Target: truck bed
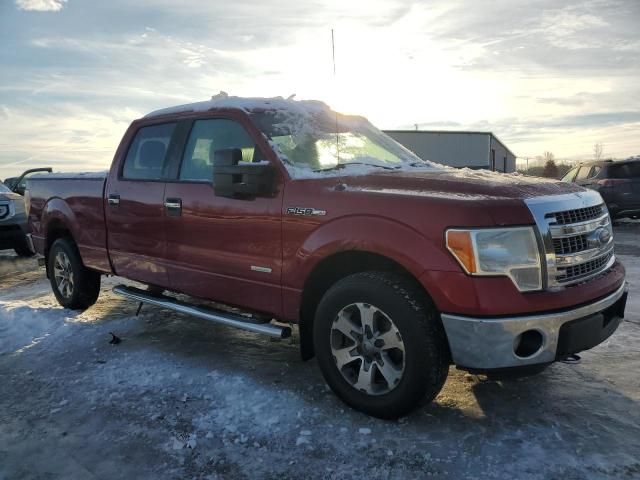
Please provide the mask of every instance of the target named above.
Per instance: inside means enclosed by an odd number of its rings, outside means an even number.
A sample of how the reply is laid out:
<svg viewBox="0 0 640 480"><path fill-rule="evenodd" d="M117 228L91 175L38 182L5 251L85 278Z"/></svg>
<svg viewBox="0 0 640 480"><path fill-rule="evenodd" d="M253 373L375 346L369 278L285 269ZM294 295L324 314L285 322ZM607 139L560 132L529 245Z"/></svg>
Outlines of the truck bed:
<svg viewBox="0 0 640 480"><path fill-rule="evenodd" d="M34 245L37 252L44 255L48 247L45 243L46 232L43 225L50 229L63 227L62 218L66 217L65 222L77 244L82 258L86 266L106 273L112 273L107 251L107 241L104 208L104 188L108 172L90 172L88 173L59 173L32 177L27 181L28 200L31 206L28 219ZM60 222L56 222L55 218L60 218Z"/></svg>

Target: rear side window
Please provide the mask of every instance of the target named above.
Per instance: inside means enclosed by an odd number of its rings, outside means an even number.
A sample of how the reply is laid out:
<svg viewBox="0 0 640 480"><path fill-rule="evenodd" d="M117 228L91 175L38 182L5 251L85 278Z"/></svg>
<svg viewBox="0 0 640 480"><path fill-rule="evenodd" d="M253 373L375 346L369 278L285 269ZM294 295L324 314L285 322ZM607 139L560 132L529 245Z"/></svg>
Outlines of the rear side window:
<svg viewBox="0 0 640 480"><path fill-rule="evenodd" d="M636 178L640 177L640 162L631 162L618 165L610 165L608 170L609 172L609 178Z"/></svg>
<svg viewBox="0 0 640 480"><path fill-rule="evenodd" d="M192 128L182 160L179 178L186 181L212 181L213 175L213 163L216 150L235 148L242 149L242 160L247 163L261 160L260 153L251 137L239 123L226 119L195 120Z"/></svg>
<svg viewBox="0 0 640 480"><path fill-rule="evenodd" d="M168 124L155 125L141 128L137 133L129 148L124 164L122 177L126 179L157 180L162 179L167 155L167 152L176 123L166 123Z"/></svg>
<svg viewBox="0 0 640 480"><path fill-rule="evenodd" d="M580 169L576 177L576 180L583 180L589 178L591 173L592 167L588 166L582 166L584 167L580 167Z"/></svg>

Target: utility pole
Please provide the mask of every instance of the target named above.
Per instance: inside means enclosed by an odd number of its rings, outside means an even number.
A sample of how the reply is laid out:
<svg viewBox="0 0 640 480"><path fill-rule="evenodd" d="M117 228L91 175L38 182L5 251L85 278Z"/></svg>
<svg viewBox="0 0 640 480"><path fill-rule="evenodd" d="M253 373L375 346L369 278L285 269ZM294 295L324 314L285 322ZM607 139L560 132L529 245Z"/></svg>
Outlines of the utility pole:
<svg viewBox="0 0 640 480"><path fill-rule="evenodd" d="M526 156L524 157L518 157L516 158L524 159L526 163L525 175L526 173L528 176L529 170L529 159L533 157L529 156Z"/></svg>

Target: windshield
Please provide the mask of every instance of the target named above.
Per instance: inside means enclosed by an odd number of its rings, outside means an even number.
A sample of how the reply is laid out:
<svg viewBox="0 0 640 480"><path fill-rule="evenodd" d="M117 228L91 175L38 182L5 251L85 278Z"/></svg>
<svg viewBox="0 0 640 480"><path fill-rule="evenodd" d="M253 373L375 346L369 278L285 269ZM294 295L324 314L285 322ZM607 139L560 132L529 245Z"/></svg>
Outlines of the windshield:
<svg viewBox="0 0 640 480"><path fill-rule="evenodd" d="M251 113L252 118L265 135L277 145L286 162L294 166L316 171L320 171L350 164L363 164L387 168L400 168L404 166L431 166L373 126L363 117L341 115L328 110L303 113L278 110Z"/></svg>

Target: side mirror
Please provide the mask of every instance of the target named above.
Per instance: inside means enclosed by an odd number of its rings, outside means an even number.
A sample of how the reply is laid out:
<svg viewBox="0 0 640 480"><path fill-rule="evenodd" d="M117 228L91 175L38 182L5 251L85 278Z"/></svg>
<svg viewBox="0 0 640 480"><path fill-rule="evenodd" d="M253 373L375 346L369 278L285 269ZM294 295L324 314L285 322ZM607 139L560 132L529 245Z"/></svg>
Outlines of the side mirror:
<svg viewBox="0 0 640 480"><path fill-rule="evenodd" d="M19 177L15 178L13 183L10 188L13 192L24 196L26 188L25 184L23 184L23 179L28 176L34 173L43 172L52 173L52 167L43 167L41 168L37 168L29 169L23 172ZM7 179L4 183L8 185L7 182L11 179Z"/></svg>
<svg viewBox="0 0 640 480"><path fill-rule="evenodd" d="M215 195L224 197L239 198L246 197L269 196L273 194L275 189L275 169L266 162L254 163L242 163L242 151L238 148L217 150L214 152L213 181Z"/></svg>

